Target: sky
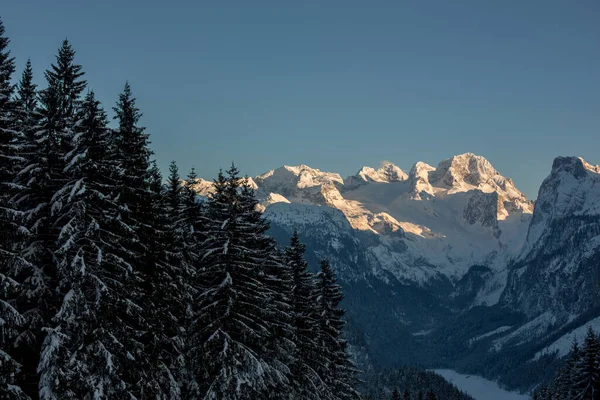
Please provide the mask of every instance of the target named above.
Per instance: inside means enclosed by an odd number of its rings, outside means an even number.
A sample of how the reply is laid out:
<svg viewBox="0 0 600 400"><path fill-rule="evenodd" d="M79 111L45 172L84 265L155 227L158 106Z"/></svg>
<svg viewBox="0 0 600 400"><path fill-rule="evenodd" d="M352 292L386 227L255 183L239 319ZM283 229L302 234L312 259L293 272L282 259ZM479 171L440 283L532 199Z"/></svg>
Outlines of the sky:
<svg viewBox="0 0 600 400"><path fill-rule="evenodd" d="M503 175L513 178L517 187L533 200L556 155L580 155L593 164L600 164L600 2L596 0L413 1L315 0L295 1L203 1L107 0L92 2L69 0L5 0L0 11L20 73L27 59L31 58L38 84L44 87L43 70L48 68L64 38L68 38L77 52L76 61L82 65L90 86L109 112L126 80L132 85L159 164L165 172L170 161L176 159L184 176L193 165L202 177L211 178L234 161L244 174L253 176L283 165L303 164L348 176L364 165L377 167L386 159L408 171L417 160L434 165L455 154L470 152L486 157Z"/></svg>

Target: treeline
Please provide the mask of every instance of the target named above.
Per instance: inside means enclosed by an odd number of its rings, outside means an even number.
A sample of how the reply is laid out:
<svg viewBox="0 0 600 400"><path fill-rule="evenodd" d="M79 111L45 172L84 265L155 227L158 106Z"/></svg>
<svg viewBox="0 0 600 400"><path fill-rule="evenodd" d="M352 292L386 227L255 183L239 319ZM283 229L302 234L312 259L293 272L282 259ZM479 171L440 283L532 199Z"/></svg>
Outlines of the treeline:
<svg viewBox="0 0 600 400"><path fill-rule="evenodd" d="M348 356L346 342L342 339L343 313L339 306L342 295L330 265L323 260L319 274L308 273L303 245L295 233L285 251L280 251L274 240L265 234L269 227L258 210L253 191L234 166L215 180L214 191L205 202L199 202L191 187L197 177L193 169L184 182L172 162L166 185L151 155L148 135L139 123L141 115L128 83L113 108L117 128L109 128L107 115L86 82L69 41L64 41L52 66L45 71L46 87L38 91L29 61L17 85L11 83L15 68L3 27L0 22L0 399L359 399L355 386L357 371Z"/></svg>
<svg viewBox="0 0 600 400"><path fill-rule="evenodd" d="M458 388L436 373L419 368L406 366L401 368L386 370L367 378L365 386L366 400L376 400L473 400L472 397L459 390Z"/></svg>
<svg viewBox="0 0 600 400"><path fill-rule="evenodd" d="M554 381L550 384L541 387L534 391L532 399L539 400L592 400L600 398L600 339L590 326L581 349L577 341L573 342L569 356L564 366L557 371Z"/></svg>

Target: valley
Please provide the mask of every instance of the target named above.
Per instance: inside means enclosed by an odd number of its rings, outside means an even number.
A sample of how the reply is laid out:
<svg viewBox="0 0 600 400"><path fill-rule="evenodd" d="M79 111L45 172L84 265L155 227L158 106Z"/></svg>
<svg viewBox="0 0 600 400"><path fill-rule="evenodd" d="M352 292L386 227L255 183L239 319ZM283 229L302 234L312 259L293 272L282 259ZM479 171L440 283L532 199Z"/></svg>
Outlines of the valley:
<svg viewBox="0 0 600 400"><path fill-rule="evenodd" d="M318 259L329 258L344 288L351 343L364 369L416 364L432 368L445 367L493 378L512 388L527 390L538 380L546 378L543 366L558 365L565 353L556 342L565 340L600 315L597 292L600 266L600 169L577 157L558 157L535 202L525 197L509 178L503 176L483 157L468 153L442 160L436 167L419 162L407 173L391 163L378 169L363 167L355 175L346 178L303 165L272 170L251 180L265 217L271 222L271 233L283 246L294 229L307 245L307 258L312 266L318 265ZM198 193L205 196L212 189L209 181L197 180Z"/></svg>

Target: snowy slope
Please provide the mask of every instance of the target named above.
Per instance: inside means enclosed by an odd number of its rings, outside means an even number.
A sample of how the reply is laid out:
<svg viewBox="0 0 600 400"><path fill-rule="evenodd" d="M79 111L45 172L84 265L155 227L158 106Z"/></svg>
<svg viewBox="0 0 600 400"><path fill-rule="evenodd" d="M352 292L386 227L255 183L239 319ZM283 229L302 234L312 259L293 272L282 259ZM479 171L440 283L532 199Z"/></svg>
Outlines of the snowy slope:
<svg viewBox="0 0 600 400"><path fill-rule="evenodd" d="M576 340L581 345L583 342L589 327L591 327L598 333L600 333L600 317L593 319L564 335L545 348L536 353L533 359L536 360L542 356L548 354L555 354L559 357L565 357L570 351L572 343Z"/></svg>
<svg viewBox="0 0 600 400"><path fill-rule="evenodd" d="M339 174L321 171L304 165L283 167L269 171L255 178L262 207L266 209L272 204L281 202L335 208L343 213L353 229L379 235L379 240L367 249L376 260L377 267L396 276L399 280L410 281L422 285L433 279L444 277L451 280L460 279L472 265L490 265L498 271L497 276L485 287L475 300L476 304L496 303L505 282L506 274L504 270L507 260L516 255L524 240L533 206L508 178L503 177L482 157L467 153L442 161L437 168L418 162L408 175L390 162L377 169L363 166L356 175L342 179ZM286 214L286 207L277 207L278 212ZM290 213L294 213L293 207L289 206Z"/></svg>
<svg viewBox="0 0 600 400"><path fill-rule="evenodd" d="M529 400L530 396L504 390L496 383L475 375L468 375L457 373L456 371L445 369L439 369L433 371L440 375L463 391L470 395L477 400Z"/></svg>

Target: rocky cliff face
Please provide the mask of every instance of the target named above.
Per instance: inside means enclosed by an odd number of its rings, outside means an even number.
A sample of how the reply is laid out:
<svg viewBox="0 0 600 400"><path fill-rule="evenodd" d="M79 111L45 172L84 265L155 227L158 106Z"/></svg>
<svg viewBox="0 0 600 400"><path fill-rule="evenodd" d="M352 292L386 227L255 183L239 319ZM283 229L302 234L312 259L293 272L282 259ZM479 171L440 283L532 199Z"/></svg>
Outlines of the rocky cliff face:
<svg viewBox="0 0 600 400"><path fill-rule="evenodd" d="M510 269L507 287L502 298L502 303L525 314L532 319L544 315L548 326L556 329L582 315L600 307L600 167L590 165L581 158L571 157L559 157L554 160L551 172L540 188L538 198L525 243L520 256Z"/></svg>

